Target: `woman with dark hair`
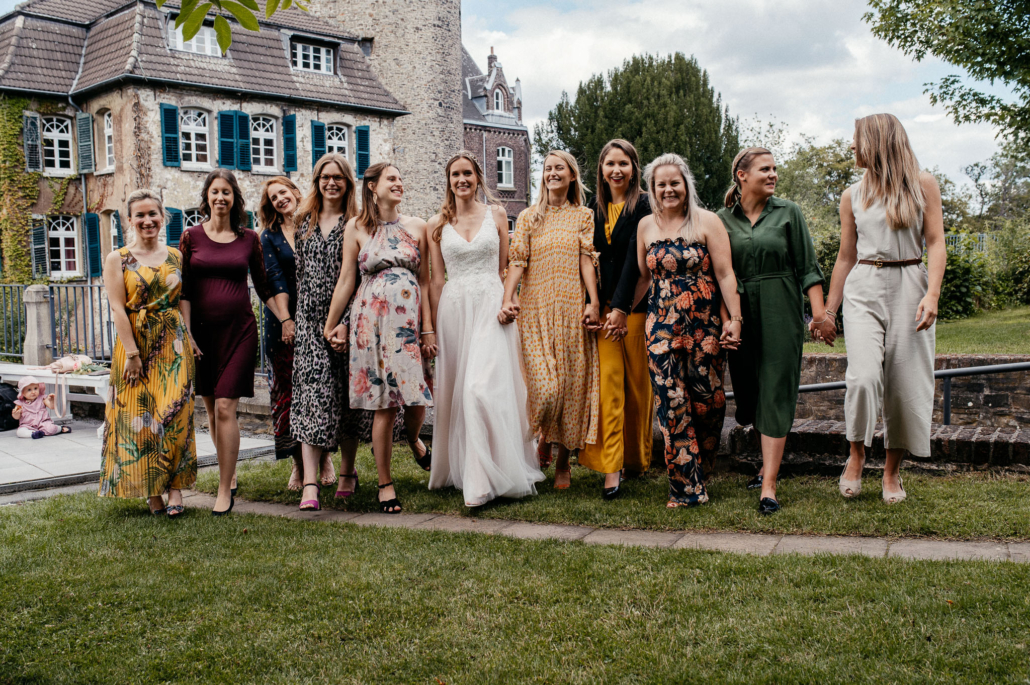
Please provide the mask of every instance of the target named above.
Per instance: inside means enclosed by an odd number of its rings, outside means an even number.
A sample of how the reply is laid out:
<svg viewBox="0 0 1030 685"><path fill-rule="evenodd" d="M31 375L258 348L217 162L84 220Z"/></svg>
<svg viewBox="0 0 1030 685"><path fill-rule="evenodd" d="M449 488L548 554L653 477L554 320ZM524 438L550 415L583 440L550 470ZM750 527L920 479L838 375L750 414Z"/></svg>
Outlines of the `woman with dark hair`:
<svg viewBox="0 0 1030 685"><path fill-rule="evenodd" d="M641 193L639 159L635 147L626 140L616 139L607 143L598 157L596 195L591 205L594 215L593 245L599 260L599 293L603 330L596 332L599 367L599 413L597 442L585 445L578 458L580 465L605 474L602 496L607 500L618 497L623 471L629 476L640 475L650 467L653 438L652 429L655 402L648 376L645 325L647 305L642 293L635 292L640 273L637 261L636 246L639 221L652 213L648 197Z"/></svg>
<svg viewBox="0 0 1030 685"><path fill-rule="evenodd" d="M526 409L527 390L521 374L520 347L517 329L500 324L495 314L504 297L502 275L508 263L507 217L486 185L482 169L471 153L462 150L445 165L447 189L441 212L430 219L432 270L430 298L439 347L435 396L434 450L429 487L434 489L452 486L462 490L466 506L480 506L497 497L517 498L536 493L535 483L544 479L535 452Z"/></svg>
<svg viewBox="0 0 1030 685"><path fill-rule="evenodd" d="M401 214L397 208L403 199L404 187L399 170L389 163L377 163L364 171L361 214L347 223L343 247L343 263L324 328L324 336L337 349L350 348L350 407L375 411L373 430L373 450L378 470L380 511L384 513L398 513L402 510L391 479L392 429L398 410L403 407L408 440L417 462L425 469L431 460L430 450L418 437L427 407L433 404L422 361L436 355L436 342L428 296L430 274L429 260L422 257L428 252L428 234L426 221ZM349 328L341 319L353 293ZM359 270L362 281L354 292Z"/></svg>
<svg viewBox="0 0 1030 685"><path fill-rule="evenodd" d="M280 311L274 292L267 284L260 240L254 231L246 229L245 202L235 177L229 170L217 169L206 176L199 211L210 219L184 230L179 246L183 259L182 273L183 287L180 305L197 362L196 392L204 399L211 436L216 448L219 467L219 487L213 514L222 515L232 510L235 491L235 473L240 437L236 411L240 397L254 395L254 372L258 348L257 327L251 303L247 279L249 274L260 299L281 322L289 317L288 311Z"/></svg>
<svg viewBox="0 0 1030 685"><path fill-rule="evenodd" d="M794 203L774 196L778 178L773 154L765 148L753 147L740 151L732 163L732 184L718 213L729 235L743 319L740 348L728 354L736 407L736 421L742 425L752 424L761 437L763 467L753 484L761 489L758 511L768 516L781 508L776 496L777 477L786 441L796 410L805 329L803 293L809 295L814 320L825 319L823 288L824 280L802 210Z"/></svg>

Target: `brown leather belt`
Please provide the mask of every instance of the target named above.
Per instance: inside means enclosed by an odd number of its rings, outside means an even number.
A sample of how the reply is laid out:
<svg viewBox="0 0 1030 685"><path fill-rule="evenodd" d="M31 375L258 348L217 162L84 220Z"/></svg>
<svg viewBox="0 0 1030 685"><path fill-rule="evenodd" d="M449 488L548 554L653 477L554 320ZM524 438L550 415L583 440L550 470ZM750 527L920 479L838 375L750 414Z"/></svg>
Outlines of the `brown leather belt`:
<svg viewBox="0 0 1030 685"><path fill-rule="evenodd" d="M888 267L901 267L922 264L922 258L915 258L917 259L899 260L883 260L879 259L875 260L859 260L859 264L868 265L872 265L877 268Z"/></svg>

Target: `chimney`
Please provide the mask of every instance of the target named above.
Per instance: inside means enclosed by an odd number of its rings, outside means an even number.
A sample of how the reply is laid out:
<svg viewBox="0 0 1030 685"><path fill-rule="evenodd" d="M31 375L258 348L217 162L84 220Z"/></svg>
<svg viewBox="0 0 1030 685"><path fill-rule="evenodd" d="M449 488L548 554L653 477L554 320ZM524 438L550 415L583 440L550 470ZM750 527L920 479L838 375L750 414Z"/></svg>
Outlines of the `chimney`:
<svg viewBox="0 0 1030 685"><path fill-rule="evenodd" d="M497 62L497 58L494 53L494 49L495 48L491 47L491 51L488 60L488 73L492 71L495 67Z"/></svg>

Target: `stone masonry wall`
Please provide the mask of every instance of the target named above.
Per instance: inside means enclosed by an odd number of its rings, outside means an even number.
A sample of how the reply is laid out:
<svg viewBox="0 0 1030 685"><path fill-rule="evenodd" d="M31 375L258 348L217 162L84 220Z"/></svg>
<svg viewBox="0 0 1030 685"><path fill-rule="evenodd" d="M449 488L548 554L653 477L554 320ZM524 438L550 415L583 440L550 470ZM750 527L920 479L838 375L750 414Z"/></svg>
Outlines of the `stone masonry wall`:
<svg viewBox="0 0 1030 685"><path fill-rule="evenodd" d="M392 159L404 176L407 198L401 208L404 213L429 218L438 209L446 188L443 167L447 159L460 149L462 144L461 55L461 21L460 0L315 0L310 4L311 12L330 21L338 22L344 30L374 40L369 61L378 78L411 114L397 118Z"/></svg>
<svg viewBox="0 0 1030 685"><path fill-rule="evenodd" d="M1030 371L1001 374L952 378L952 395L951 424L957 426L1006 427L1015 428L1030 427ZM845 391L816 392L800 394L796 419L817 419L821 421L844 421L844 401ZM802 366L801 384L810 384L843 381L847 365L847 356L842 354L805 355ZM939 355L936 359L936 368L961 368L1030 361L1030 355ZM942 421L942 379L937 379L933 420L937 424ZM727 417L733 417L735 409L732 399L728 404ZM732 386L728 370L726 376L726 387L729 391Z"/></svg>

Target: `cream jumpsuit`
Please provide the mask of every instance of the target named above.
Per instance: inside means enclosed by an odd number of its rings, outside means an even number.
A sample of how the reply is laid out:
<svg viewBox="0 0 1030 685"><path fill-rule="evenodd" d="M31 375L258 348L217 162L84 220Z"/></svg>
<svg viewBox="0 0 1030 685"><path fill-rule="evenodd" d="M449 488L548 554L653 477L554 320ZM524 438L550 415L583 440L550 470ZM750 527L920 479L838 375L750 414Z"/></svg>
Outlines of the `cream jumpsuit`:
<svg viewBox="0 0 1030 685"><path fill-rule="evenodd" d="M857 263L847 277L844 288L843 316L848 358L845 407L848 440L871 447L878 416L882 411L885 449L906 449L914 456L930 456L930 434L934 392L935 325L917 333L916 311L928 288L928 274L925 265L879 267ZM887 224L885 207L877 200L864 210L859 182L851 187L852 206L857 226L857 255L859 260L904 260L920 258L923 251L922 215L915 226L894 230Z"/></svg>

